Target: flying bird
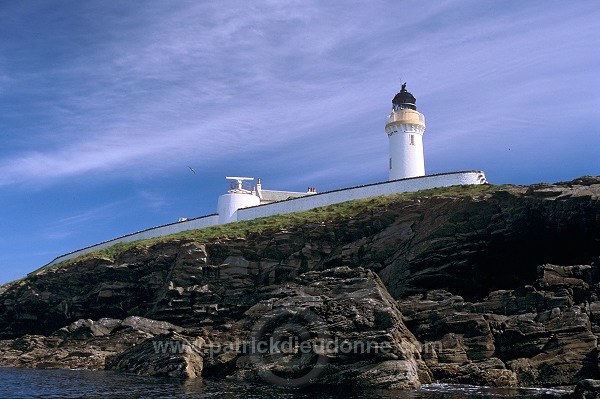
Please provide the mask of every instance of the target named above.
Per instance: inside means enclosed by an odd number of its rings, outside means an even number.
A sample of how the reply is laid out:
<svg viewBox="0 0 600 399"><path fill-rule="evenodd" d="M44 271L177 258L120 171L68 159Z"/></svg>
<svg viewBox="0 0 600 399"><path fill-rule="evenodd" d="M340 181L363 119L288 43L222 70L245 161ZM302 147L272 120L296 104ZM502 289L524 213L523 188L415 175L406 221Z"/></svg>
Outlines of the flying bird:
<svg viewBox="0 0 600 399"><path fill-rule="evenodd" d="M196 171L190 166L187 167L192 171L190 172L194 172L192 173L196 174Z"/></svg>

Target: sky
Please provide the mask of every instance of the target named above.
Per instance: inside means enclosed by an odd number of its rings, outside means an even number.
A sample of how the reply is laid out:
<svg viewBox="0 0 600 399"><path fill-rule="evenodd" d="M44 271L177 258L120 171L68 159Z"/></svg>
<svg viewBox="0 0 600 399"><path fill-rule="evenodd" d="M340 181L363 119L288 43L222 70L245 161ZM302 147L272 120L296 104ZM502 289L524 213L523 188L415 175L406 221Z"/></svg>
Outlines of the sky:
<svg viewBox="0 0 600 399"><path fill-rule="evenodd" d="M388 144L383 125L402 82L417 99L417 107L426 117L424 148L427 174L466 170L483 170L491 183L525 184L571 180L583 175L600 175L600 4L597 0L563 1L455 0L423 2L409 0L325 1L314 0L198 1L49 0L0 2L0 284L22 277L63 253L146 228L215 212L218 196L227 190L226 175L260 177L265 189L304 191L310 186L322 191L387 180Z"/></svg>

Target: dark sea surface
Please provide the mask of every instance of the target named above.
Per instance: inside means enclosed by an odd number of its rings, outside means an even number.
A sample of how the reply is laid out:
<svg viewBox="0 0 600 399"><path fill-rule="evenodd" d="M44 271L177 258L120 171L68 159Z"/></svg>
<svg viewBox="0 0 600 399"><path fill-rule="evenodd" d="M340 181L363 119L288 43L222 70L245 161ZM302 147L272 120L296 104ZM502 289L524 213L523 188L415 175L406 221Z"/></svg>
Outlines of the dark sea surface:
<svg viewBox="0 0 600 399"><path fill-rule="evenodd" d="M267 399L271 398L290 399L408 398L413 399L537 398L561 398L567 395L568 391L544 389L495 388L437 384L428 385L418 390L411 391L362 389L324 386L314 386L303 389L287 389L265 384L232 381L196 380L196 381L147 377L99 371L65 370L41 370L6 368L0 368L0 398L6 399L11 398L63 398L67 399L82 398L128 399L181 398L222 398L229 399L240 398Z"/></svg>

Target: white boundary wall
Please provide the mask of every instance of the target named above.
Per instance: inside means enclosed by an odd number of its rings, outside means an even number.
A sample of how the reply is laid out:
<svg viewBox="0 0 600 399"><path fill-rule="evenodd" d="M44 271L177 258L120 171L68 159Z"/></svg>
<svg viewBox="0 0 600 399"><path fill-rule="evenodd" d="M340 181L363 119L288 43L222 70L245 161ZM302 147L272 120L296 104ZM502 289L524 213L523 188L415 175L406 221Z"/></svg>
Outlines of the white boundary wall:
<svg viewBox="0 0 600 399"><path fill-rule="evenodd" d="M320 193L298 198L248 208L240 209L236 212L238 221L254 219L279 214L291 213L344 202L352 200L397 193L418 191L420 190L458 185L469 185L486 183L485 174L480 171L469 171L467 172L457 172L401 179L388 182L378 183L338 190Z"/></svg>
<svg viewBox="0 0 600 399"><path fill-rule="evenodd" d="M409 178L330 191L292 199L237 210L233 216L236 221L248 220L280 214L291 213L344 202L352 200L405 192L412 192L427 189L460 185L470 185L487 183L483 171L464 171ZM33 274L45 268L90 252L120 243L159 237L186 231L199 229L219 224L219 214L215 214L147 229L110 240L65 254L56 258L41 268L28 274Z"/></svg>
<svg viewBox="0 0 600 399"><path fill-rule="evenodd" d="M128 242L159 237L186 231L200 229L218 224L218 214L215 214L206 216L151 228L112 239L59 256L41 268L29 274L32 274L44 268L76 257L96 250L109 247L118 243Z"/></svg>

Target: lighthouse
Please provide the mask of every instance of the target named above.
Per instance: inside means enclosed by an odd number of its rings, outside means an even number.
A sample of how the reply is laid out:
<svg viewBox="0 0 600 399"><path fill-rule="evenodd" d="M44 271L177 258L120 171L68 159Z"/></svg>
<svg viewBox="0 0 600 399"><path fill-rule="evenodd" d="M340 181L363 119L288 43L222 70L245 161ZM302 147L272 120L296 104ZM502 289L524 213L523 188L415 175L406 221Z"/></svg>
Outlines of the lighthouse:
<svg viewBox="0 0 600 399"><path fill-rule="evenodd" d="M418 112L416 106L416 99L411 93L406 90L406 83L404 83L401 88L400 92L396 94L392 101L392 111L386 119L385 130L389 139L389 181L394 180L425 175L423 144L423 135L426 127L424 115Z"/></svg>

